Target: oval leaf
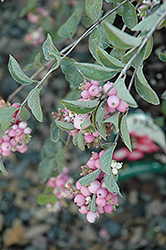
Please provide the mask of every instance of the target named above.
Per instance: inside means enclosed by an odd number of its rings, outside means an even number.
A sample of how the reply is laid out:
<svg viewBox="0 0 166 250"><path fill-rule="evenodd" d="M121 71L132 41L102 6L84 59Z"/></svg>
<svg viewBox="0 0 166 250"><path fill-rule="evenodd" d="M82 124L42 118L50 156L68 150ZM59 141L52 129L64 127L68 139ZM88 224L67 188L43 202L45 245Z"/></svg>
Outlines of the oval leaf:
<svg viewBox="0 0 166 250"><path fill-rule="evenodd" d="M112 156L116 145L113 145L109 148L108 148L100 158L100 159L99 163L102 170L104 172L109 175L111 174L111 166Z"/></svg>
<svg viewBox="0 0 166 250"><path fill-rule="evenodd" d="M119 193L120 195L120 191L118 186L112 174L108 175L105 175L104 180L104 182L106 186L109 191L115 193Z"/></svg>
<svg viewBox="0 0 166 250"><path fill-rule="evenodd" d="M3 130L7 130L7 129L9 126L11 122L11 120L14 114L17 110L18 110L20 109L12 106L8 106L10 107L4 107L0 109L0 123Z"/></svg>
<svg viewBox="0 0 166 250"><path fill-rule="evenodd" d="M123 7L124 7L123 9L123 13L122 18L126 26L131 29L132 28L137 24L138 20L136 10L132 3L128 2L124 4Z"/></svg>
<svg viewBox="0 0 166 250"><path fill-rule="evenodd" d="M124 115L123 116L121 120L120 127L120 134L122 139L124 143L131 152L132 150L131 144L130 137L127 124L127 113Z"/></svg>
<svg viewBox="0 0 166 250"><path fill-rule="evenodd" d="M116 75L117 74L117 70L108 68L103 66L95 65L97 64L81 63L75 63L75 64L82 74L82 75L90 80L101 81L105 81L110 79Z"/></svg>
<svg viewBox="0 0 166 250"><path fill-rule="evenodd" d="M78 180L81 185L85 187L89 186L99 175L101 173L101 169L98 169L92 172L93 173L87 174L87 175L83 177Z"/></svg>
<svg viewBox="0 0 166 250"><path fill-rule="evenodd" d="M105 111L107 102L105 99L99 106L96 112L96 121L95 121L98 133L106 140L106 131L105 124L103 123L105 119Z"/></svg>
<svg viewBox="0 0 166 250"><path fill-rule="evenodd" d="M136 102L132 96L127 89L125 84L124 79L120 78L122 79L118 79L120 80L115 81L114 86L120 99L122 99L124 101L130 106L135 108L138 107L138 106Z"/></svg>
<svg viewBox="0 0 166 250"><path fill-rule="evenodd" d="M30 117L31 115L29 111L23 106L21 109L20 114L20 119L23 121L27 121Z"/></svg>
<svg viewBox="0 0 166 250"><path fill-rule="evenodd" d="M55 158L45 158L39 163L38 172L42 180L45 181L49 178L54 169L56 165L56 162Z"/></svg>
<svg viewBox="0 0 166 250"><path fill-rule="evenodd" d="M17 61L10 55L8 66L9 71L11 74L14 80L20 83L20 84L27 85L32 84L33 82L33 80L28 77L22 70L19 65Z"/></svg>
<svg viewBox="0 0 166 250"><path fill-rule="evenodd" d="M97 105L99 104L99 100L97 98L96 100L86 101L87 102L83 101L69 101L63 100L61 101L64 106L71 111L78 114L85 114L89 113L95 109L96 109Z"/></svg>
<svg viewBox="0 0 166 250"><path fill-rule="evenodd" d="M135 87L137 92L142 98L143 99L148 102L154 104L152 105L156 105L160 104L159 98L158 97L154 90L152 90L152 89L145 78L143 73L142 71L142 67L139 67L136 74L135 81Z"/></svg>
<svg viewBox="0 0 166 250"><path fill-rule="evenodd" d="M49 200L49 196L45 194L41 194L38 198L37 201L39 205L45 205Z"/></svg>
<svg viewBox="0 0 166 250"><path fill-rule="evenodd" d="M103 0L86 0L85 5L85 9L87 14L89 18L93 20L94 22L97 21L100 16L101 8L102 10Z"/></svg>
<svg viewBox="0 0 166 250"><path fill-rule="evenodd" d="M74 130L75 130L75 128L72 123L69 123L61 121L55 120L56 124L60 129L69 131Z"/></svg>
<svg viewBox="0 0 166 250"><path fill-rule="evenodd" d="M38 89L33 89L29 92L28 97L28 105L36 119L40 122L44 121L43 120L43 116L41 107L40 102L40 96L39 98L40 91L41 89L36 88Z"/></svg>

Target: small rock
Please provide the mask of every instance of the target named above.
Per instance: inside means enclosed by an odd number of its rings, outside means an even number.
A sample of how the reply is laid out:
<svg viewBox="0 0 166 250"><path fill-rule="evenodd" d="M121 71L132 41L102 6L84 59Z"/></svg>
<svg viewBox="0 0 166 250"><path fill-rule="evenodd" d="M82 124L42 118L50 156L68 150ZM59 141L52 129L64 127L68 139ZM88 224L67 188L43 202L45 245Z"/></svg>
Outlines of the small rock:
<svg viewBox="0 0 166 250"><path fill-rule="evenodd" d="M4 215L2 214L0 214L0 233L2 231L4 224Z"/></svg>
<svg viewBox="0 0 166 250"><path fill-rule="evenodd" d="M47 232L50 228L50 226L46 224L38 224L40 225L36 225L27 229L25 234L25 238L27 239L31 239L35 237L37 235L43 234Z"/></svg>
<svg viewBox="0 0 166 250"><path fill-rule="evenodd" d="M129 203L132 205L136 205L138 202L138 191L136 190L131 190L128 197Z"/></svg>
<svg viewBox="0 0 166 250"><path fill-rule="evenodd" d="M143 228L141 227L135 227L132 235L130 241L130 243L134 245L140 242L143 237Z"/></svg>

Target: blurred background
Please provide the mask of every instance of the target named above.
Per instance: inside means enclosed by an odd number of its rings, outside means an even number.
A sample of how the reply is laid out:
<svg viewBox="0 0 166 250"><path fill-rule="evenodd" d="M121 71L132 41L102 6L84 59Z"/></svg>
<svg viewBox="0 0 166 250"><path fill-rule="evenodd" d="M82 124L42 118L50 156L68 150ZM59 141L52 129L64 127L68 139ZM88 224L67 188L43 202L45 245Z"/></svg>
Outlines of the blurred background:
<svg viewBox="0 0 166 250"><path fill-rule="evenodd" d="M78 213L77 208L72 201L67 202L68 207L64 207L57 213L49 212L46 206L38 206L37 197L42 193L45 186L41 181L37 171L37 167L41 159L41 149L45 141L50 135L50 126L53 121L52 112L56 111L60 101L70 91L68 83L59 68L47 79L41 94L41 101L44 117L44 123L39 123L32 116L28 121L28 126L32 128L32 139L25 154L15 153L5 158L4 162L8 173L7 178L0 173L0 249L19 250L72 250L76 249L101 250L153 250L166 250L166 186L165 157L162 149L156 154L144 154L150 167L155 162L161 163L155 171L150 171L136 176L124 176L119 183L123 197L119 199L119 206L115 213L102 215L99 221L95 224L88 223L84 215ZM7 66L10 53L14 56L23 68L34 61L35 56L42 51L41 46L49 31L56 47L60 50L72 42L70 39L64 39L57 34L58 29L71 14L78 1L61 0L17 0L13 1L5 0L0 6L0 95L5 101L20 85L12 79ZM166 31L162 29L154 34L154 47L152 55L145 62L145 74L148 81L160 97L166 88L166 64L159 60L158 53L166 51L165 39ZM165 134L166 131L166 101L161 100L161 105L155 106L146 103L132 90L141 110L147 114L147 121L150 116ZM68 152L65 158L65 164L69 169L69 173L76 181L79 177L80 166L86 162L90 156L89 150L82 152L70 143ZM88 40L84 39L70 56L79 61L89 62L93 61L87 47ZM31 87L26 85L10 102L23 102ZM74 39L78 38L85 30L84 26L80 25ZM40 63L26 73L30 76L41 66ZM137 167L143 166L145 158L137 162ZM38 78L41 79L48 69L44 69ZM104 6L106 12L109 5ZM130 163L126 159L125 166ZM161 140L166 140L163 134ZM44 62L43 55L40 61Z"/></svg>

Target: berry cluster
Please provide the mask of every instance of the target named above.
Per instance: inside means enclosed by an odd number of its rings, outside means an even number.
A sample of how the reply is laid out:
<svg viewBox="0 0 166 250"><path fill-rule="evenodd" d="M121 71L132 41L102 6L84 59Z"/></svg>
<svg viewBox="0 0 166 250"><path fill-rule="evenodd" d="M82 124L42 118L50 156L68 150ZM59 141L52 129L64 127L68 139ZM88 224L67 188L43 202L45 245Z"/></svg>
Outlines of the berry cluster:
<svg viewBox="0 0 166 250"><path fill-rule="evenodd" d="M130 133L131 142L133 150L131 153L127 148L121 148L115 151L113 155L114 159L118 161L123 161L121 160L127 159L130 161L136 161L141 159L144 158L145 154L146 153L150 153L159 151L159 147L146 135L141 135L133 131L133 132Z"/></svg>
<svg viewBox="0 0 166 250"><path fill-rule="evenodd" d="M109 191L106 186L104 182L105 175L103 171L102 170L100 174L99 175L90 185L85 187L81 185L79 181L76 182L77 193L76 191L74 201L77 206L79 206L79 212L86 215L87 220L91 223L94 223L100 216L100 214L107 213L111 213L114 209L115 211L117 204L118 206L118 201L117 194L114 193ZM99 161L100 158L105 151L103 149L98 155L97 151L92 153L92 157L88 160L87 164L82 167L82 175L87 175L91 173L97 169L100 168ZM111 170L113 173L115 168L117 170L116 175L121 166L121 164L116 162L113 160L111 166L112 168ZM93 209L91 209L92 203L93 200Z"/></svg>
<svg viewBox="0 0 166 250"><path fill-rule="evenodd" d="M107 99L107 104L105 112L105 119L110 118L109 114L110 114L114 113L117 109L119 112L125 112L129 105L119 98L115 89L112 84L114 83L108 82L102 87L99 86L100 82L91 80L91 82L87 82L81 85L80 89L84 91L81 92L81 99L78 100L82 101L93 100L99 97L99 98L105 95ZM55 112L54 115L57 120L73 124L75 128L75 130L70 131L70 132L73 137L74 138L77 133L80 132L84 135L84 142L88 147L89 148L93 146L98 147L101 137L97 130L94 131L94 127L88 125L83 127L83 122L89 117L92 124L93 125L94 125L92 119L92 113L86 114L77 114L65 108L65 110L60 109L57 115ZM113 127L111 123L105 123L106 133L108 135L110 135L110 133L113 129Z"/></svg>
<svg viewBox="0 0 166 250"><path fill-rule="evenodd" d="M52 193L57 197L57 201L53 205L49 203L47 206L50 211L59 212L62 206L63 207L64 205L63 198L71 199L74 197L73 192L75 195L76 190L73 190L71 185L70 183L74 180L67 175L68 171L68 169L67 167L63 167L62 171L58 176L49 178L48 183L47 181L47 186L51 187L52 189ZM67 186L67 190L66 188Z"/></svg>
<svg viewBox="0 0 166 250"><path fill-rule="evenodd" d="M21 153L25 153L28 149L27 144L29 142L30 138L31 129L28 127L26 122L21 121L17 111L16 111L13 116L11 121L11 125L9 129L5 131L5 134L0 139L0 154L2 154L4 156L8 156L13 152L17 151ZM15 103L12 106L19 108L20 106L19 104ZM5 107L6 105L6 104L2 106ZM2 99L1 102L2 104Z"/></svg>

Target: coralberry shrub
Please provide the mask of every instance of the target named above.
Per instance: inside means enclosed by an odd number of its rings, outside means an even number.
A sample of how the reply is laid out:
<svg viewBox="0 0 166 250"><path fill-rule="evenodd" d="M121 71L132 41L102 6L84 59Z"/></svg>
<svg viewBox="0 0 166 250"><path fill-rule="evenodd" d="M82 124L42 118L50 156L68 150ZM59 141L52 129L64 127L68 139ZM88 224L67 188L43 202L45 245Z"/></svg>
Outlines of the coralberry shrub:
<svg viewBox="0 0 166 250"><path fill-rule="evenodd" d="M82 26L87 30L76 40L68 46L59 51L55 46L51 35L47 33L47 37L42 46L43 53L46 63L40 61L41 55L36 55L34 62L27 66L28 70L38 66L39 70L29 77L24 73L16 59L10 54L8 67L13 79L24 86L31 84L32 88L20 105L15 103L11 105L1 99L0 106L0 168L3 173L7 173L2 161L3 157L9 156L13 152L18 151L23 154L28 150L27 145L30 139L31 130L26 122L32 113L39 123L43 121L43 115L40 103L40 95L45 79L54 71L60 67L69 84L71 96L80 93L79 97L72 100L61 100L62 107L57 112L51 111L54 120L51 126L51 134L43 148L43 157L39 165L38 171L43 181L47 182L45 190L38 199L39 204L47 204L50 210L57 211L66 203L64 198L74 199L80 213L85 214L88 221L93 224L103 213L110 213L116 210L121 193L117 183L119 173L124 166L120 161L126 158L130 160L137 160L143 157L144 153L157 151L159 147L148 138L130 134L128 130L127 119L130 108L134 109L138 107L135 97L129 92L134 84L136 92L142 99L156 106L160 103L158 96L147 81L144 75L144 61L152 54L153 44L153 33L166 25L166 3L159 4L155 1L144 1L143 6L139 3L126 0L122 1L106 0L87 0L72 3L73 13L58 30L57 34L65 40L73 37L78 29ZM96 150L86 164L82 166L81 178L77 181L75 186L70 181L64 162L65 154L70 138L75 146L82 150L86 148ZM69 56L75 48L88 35L88 48L93 58L93 63L78 62ZM28 20L36 26L42 20L49 17L51 28L54 24L48 12L41 8L36 8L33 13L28 13ZM39 28L38 33L26 35L25 40L36 46L43 41L44 31ZM120 137L126 146L124 150L114 152ZM45 69L49 69L42 79L38 80L37 75ZM121 16L122 24L118 29L116 22L116 16ZM166 63L166 56L163 52L158 55L162 61ZM68 139L64 142L63 131L67 133ZM16 92L10 94L9 101L15 96ZM166 92L162 93L162 98L166 99ZM135 143L132 142L135 136ZM109 11L105 10L105 5Z"/></svg>

